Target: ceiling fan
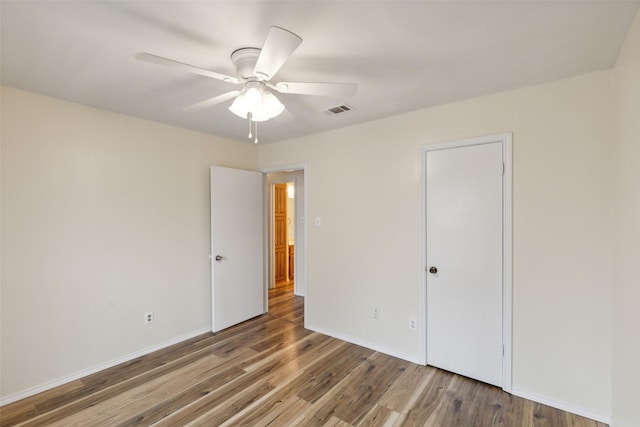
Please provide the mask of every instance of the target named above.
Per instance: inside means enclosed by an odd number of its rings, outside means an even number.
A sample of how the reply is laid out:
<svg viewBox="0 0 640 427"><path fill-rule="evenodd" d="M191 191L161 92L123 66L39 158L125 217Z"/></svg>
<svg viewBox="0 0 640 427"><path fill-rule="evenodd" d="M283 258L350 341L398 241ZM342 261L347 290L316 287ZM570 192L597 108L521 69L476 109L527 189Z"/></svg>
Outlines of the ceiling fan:
<svg viewBox="0 0 640 427"><path fill-rule="evenodd" d="M137 59L174 68L219 80L242 87L205 100L185 108L190 111L198 111L234 99L229 110L240 117L249 120L249 138L253 138L252 125L256 135L254 143L257 143L257 122L264 121L277 116L284 111L284 106L272 92L292 94L338 97L354 96L358 84L347 83L273 82L273 77L303 41L299 36L283 28L271 26L262 49L250 47L246 47L235 50L231 55L231 60L236 69L237 78L148 53L140 53L136 55Z"/></svg>

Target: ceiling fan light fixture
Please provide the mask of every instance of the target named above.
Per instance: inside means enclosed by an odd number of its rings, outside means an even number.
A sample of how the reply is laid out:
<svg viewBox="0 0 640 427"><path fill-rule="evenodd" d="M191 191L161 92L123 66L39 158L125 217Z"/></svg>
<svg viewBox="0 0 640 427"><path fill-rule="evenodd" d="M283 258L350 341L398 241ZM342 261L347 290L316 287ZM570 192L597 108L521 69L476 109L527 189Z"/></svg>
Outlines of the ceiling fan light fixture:
<svg viewBox="0 0 640 427"><path fill-rule="evenodd" d="M281 114L284 110L284 106L274 94L269 91L265 90L264 97L263 95L262 103L264 108L267 112L270 118L276 117Z"/></svg>
<svg viewBox="0 0 640 427"><path fill-rule="evenodd" d="M261 122L269 120L270 118L267 113L264 109L258 109L251 113L251 120L255 122Z"/></svg>
<svg viewBox="0 0 640 427"><path fill-rule="evenodd" d="M244 92L240 93L234 100L232 104L229 109L232 113L244 119L248 119L248 112L249 112L247 103L245 97Z"/></svg>
<svg viewBox="0 0 640 427"><path fill-rule="evenodd" d="M252 121L264 121L277 116L284 111L284 106L273 93L267 90L260 84L254 85L249 83L246 90L236 97L229 109L234 114L244 119L248 119L250 113Z"/></svg>
<svg viewBox="0 0 640 427"><path fill-rule="evenodd" d="M247 89L244 95L245 101L251 110L256 110L262 101L262 94L258 87L251 85L247 85Z"/></svg>

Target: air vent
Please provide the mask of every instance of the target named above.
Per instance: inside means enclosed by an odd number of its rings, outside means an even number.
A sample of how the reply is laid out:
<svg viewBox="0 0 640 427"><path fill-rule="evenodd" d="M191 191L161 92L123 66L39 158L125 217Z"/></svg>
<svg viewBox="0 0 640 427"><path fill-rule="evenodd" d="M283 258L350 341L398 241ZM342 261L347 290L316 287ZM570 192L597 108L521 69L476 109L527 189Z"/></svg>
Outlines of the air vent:
<svg viewBox="0 0 640 427"><path fill-rule="evenodd" d="M353 110L353 107L344 104L337 106L333 107L323 110L323 113L329 115L337 115L345 113Z"/></svg>

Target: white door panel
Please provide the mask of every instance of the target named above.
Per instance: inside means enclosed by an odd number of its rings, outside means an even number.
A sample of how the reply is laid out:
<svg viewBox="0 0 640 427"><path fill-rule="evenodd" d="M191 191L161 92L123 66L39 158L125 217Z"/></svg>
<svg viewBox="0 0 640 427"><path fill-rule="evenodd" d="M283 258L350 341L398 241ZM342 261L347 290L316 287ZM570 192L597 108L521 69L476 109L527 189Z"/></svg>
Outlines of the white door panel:
<svg viewBox="0 0 640 427"><path fill-rule="evenodd" d="M261 314L265 312L265 293L263 267L263 175L258 172L211 166L211 218L212 292L212 330L216 332Z"/></svg>
<svg viewBox="0 0 640 427"><path fill-rule="evenodd" d="M427 364L451 371L495 385L502 386L502 259L502 202L502 142L427 151L426 156L427 267L437 267L437 273L427 273Z"/></svg>

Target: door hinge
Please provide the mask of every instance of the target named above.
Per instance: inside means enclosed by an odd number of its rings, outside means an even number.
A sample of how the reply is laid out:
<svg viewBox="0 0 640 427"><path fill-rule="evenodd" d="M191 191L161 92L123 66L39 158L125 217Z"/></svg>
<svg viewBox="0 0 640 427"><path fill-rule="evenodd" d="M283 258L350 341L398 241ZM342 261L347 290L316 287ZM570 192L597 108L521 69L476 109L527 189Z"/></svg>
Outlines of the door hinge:
<svg viewBox="0 0 640 427"><path fill-rule="evenodd" d="M504 175L505 173L505 164L506 163L502 162L502 170L501 174Z"/></svg>
<svg viewBox="0 0 640 427"><path fill-rule="evenodd" d="M505 352L505 348L503 344L502 349L502 354L504 358Z"/></svg>

